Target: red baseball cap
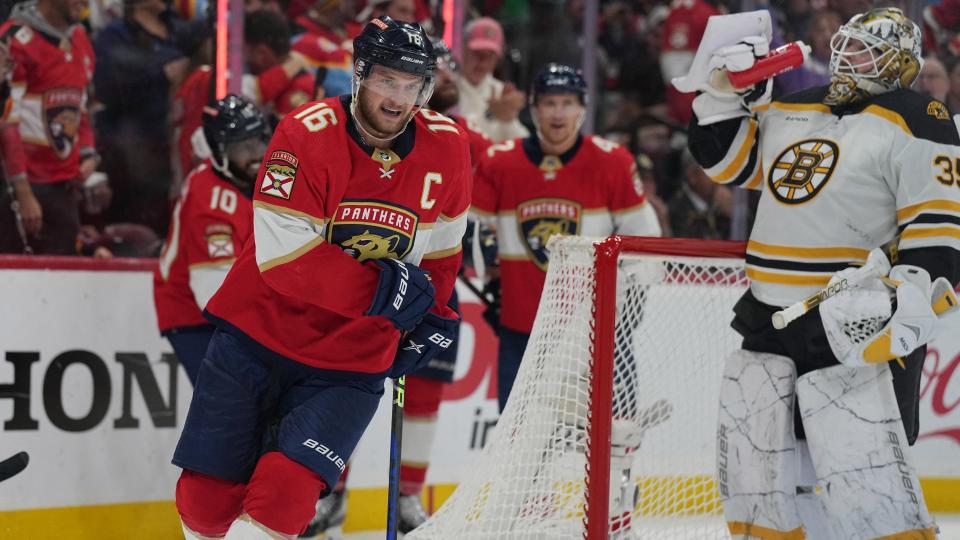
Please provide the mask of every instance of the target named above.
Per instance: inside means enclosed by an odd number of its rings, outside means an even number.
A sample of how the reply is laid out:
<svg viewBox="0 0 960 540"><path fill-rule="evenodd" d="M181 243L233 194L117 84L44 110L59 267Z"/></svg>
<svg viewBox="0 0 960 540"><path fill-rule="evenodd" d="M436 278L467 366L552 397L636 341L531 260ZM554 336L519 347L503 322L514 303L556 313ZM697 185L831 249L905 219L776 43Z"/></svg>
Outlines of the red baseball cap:
<svg viewBox="0 0 960 540"><path fill-rule="evenodd" d="M495 52L499 56L503 53L504 37L502 27L496 20L488 17L481 17L471 22L467 25L465 30L467 47L472 50L487 50Z"/></svg>

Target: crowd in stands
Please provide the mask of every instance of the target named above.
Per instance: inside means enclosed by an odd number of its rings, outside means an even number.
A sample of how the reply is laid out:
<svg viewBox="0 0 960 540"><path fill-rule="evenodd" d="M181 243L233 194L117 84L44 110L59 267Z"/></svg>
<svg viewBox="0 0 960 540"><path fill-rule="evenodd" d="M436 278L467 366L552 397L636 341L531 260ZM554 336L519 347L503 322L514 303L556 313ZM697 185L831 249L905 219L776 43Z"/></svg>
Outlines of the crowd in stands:
<svg viewBox="0 0 960 540"><path fill-rule="evenodd" d="M170 225L171 206L188 171L210 152L197 132L202 108L214 94L213 56L214 14L204 0L30 0L16 3L0 31L0 54L6 103L0 137L5 189L0 194L0 252L130 256L155 256ZM730 223L737 198L727 187L713 184L683 150L693 95L676 92L669 80L686 73L710 15L759 8L770 9L774 22L774 46L801 39L813 48L807 63L775 80L775 97L829 81L830 37L845 20L875 4L870 0L778 0L770 2L743 0L600 0L594 131L629 148L637 159L648 197L657 211L665 235L722 239L744 235ZM442 2L433 0L246 0L243 94L254 99L275 121L308 100L349 92L352 69L351 41L366 20L381 15L419 23L433 35L443 35ZM528 113L527 90L534 73L549 61L582 64L584 0L473 0L469 3L458 67L461 100L457 112L495 142L526 136L535 129ZM898 5L923 22L925 65L915 89L943 101L952 113L960 113L960 0L942 0L923 5ZM56 80L77 66L71 80Z"/></svg>

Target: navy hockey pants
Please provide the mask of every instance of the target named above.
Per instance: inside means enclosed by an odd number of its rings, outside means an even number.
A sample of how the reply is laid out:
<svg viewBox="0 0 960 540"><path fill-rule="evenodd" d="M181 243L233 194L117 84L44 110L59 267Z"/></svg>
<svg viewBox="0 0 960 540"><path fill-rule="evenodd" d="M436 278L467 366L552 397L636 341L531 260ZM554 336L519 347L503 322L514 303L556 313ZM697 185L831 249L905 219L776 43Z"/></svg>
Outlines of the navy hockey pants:
<svg viewBox="0 0 960 540"><path fill-rule="evenodd" d="M200 367L215 329L214 325L201 325L181 328L176 328L163 332L163 336L169 340L180 364L184 369L192 385L196 386L196 382Z"/></svg>
<svg viewBox="0 0 960 540"><path fill-rule="evenodd" d="M172 461L177 466L234 482L247 483L261 454L275 450L316 472L326 484L325 493L335 485L366 427L372 419L384 390L384 380L346 382L330 380L317 370L295 362L261 357L234 336L218 329L212 337L207 354L201 365L187 419Z"/></svg>

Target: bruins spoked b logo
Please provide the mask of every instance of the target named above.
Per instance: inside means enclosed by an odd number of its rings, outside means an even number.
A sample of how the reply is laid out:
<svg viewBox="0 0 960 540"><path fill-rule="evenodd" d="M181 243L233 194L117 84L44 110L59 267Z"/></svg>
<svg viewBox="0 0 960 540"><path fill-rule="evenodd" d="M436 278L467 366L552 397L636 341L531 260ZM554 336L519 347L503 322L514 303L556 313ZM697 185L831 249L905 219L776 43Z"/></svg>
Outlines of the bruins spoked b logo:
<svg viewBox="0 0 960 540"><path fill-rule="evenodd" d="M773 195L780 201L787 204L800 204L811 200L826 185L834 170L839 156L839 150L835 142L823 139L809 139L791 145L778 156L768 175L768 184Z"/></svg>

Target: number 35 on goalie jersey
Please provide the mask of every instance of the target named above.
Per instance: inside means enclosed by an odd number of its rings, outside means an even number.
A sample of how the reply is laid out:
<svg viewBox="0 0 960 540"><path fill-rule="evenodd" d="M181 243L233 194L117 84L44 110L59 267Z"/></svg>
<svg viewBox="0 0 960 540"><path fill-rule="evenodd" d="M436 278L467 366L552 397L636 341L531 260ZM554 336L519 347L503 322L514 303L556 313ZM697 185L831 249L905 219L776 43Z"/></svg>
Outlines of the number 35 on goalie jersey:
<svg viewBox="0 0 960 540"><path fill-rule="evenodd" d="M349 114L349 95L308 104L289 113L280 123L265 154L254 196L253 241L241 254L233 272L208 306L208 312L276 353L319 368L382 374L392 363L399 333L385 320L364 316L372 301L380 270L369 261L394 257L427 270L436 289L434 312L446 317L457 317L446 305L460 264L462 239L471 192L471 173L468 141L462 130L449 118L430 111L419 112L388 150L371 148L358 135Z"/></svg>
<svg viewBox="0 0 960 540"><path fill-rule="evenodd" d="M752 281L752 290L759 300L772 305L788 305L824 287L832 274L853 263L865 260L869 251L900 235L899 251L933 248L950 250L947 258L954 258L960 248L960 135L944 104L907 89L886 93L839 115L822 103L826 86L795 93L760 109L756 118L736 119L704 127L692 124L691 150L714 182L763 190L747 251L747 272Z"/></svg>

